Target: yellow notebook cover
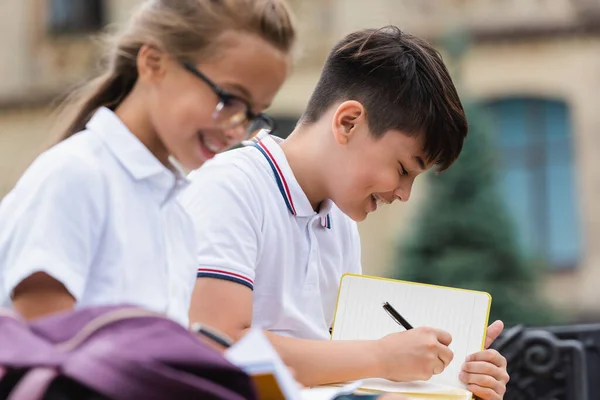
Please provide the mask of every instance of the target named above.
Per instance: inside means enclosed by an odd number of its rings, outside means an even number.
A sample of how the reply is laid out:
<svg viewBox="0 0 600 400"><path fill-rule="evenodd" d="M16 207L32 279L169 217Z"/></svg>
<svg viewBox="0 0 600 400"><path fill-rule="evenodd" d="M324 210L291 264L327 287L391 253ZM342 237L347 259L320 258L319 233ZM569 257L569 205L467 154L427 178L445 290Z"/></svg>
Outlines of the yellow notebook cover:
<svg viewBox="0 0 600 400"><path fill-rule="evenodd" d="M333 340L375 340L394 332L404 331L403 327L397 324L382 307L383 302L389 302L414 327L427 326L447 331L452 335L453 341L449 347L454 353L454 358L442 374L436 375L426 382L396 383L381 379L366 379L361 387L361 390L403 393L412 399L455 400L472 399L472 395L458 377L461 366L468 355L479 351L484 348L486 334L491 306L491 296L485 292L440 286L354 274L345 274L341 281L331 338Z"/></svg>

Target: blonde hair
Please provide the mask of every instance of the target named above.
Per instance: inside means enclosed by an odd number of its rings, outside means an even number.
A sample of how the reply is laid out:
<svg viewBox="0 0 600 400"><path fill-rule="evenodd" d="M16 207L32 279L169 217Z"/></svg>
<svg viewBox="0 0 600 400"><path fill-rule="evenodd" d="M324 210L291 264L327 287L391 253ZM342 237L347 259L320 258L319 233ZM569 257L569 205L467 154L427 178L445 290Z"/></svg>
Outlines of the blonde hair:
<svg viewBox="0 0 600 400"><path fill-rule="evenodd" d="M162 49L175 59L182 61L188 61L211 58L216 52L217 38L225 31L237 31L256 35L283 52L291 52L296 36L295 28L291 13L284 0L148 0L135 13L128 27L122 32L113 37L107 56L107 68L105 72L72 94L66 101L60 118L63 126L59 131L61 141L84 129L86 124L97 109L104 106L114 110L130 92L136 83L138 75L136 61L139 50L145 44Z"/></svg>

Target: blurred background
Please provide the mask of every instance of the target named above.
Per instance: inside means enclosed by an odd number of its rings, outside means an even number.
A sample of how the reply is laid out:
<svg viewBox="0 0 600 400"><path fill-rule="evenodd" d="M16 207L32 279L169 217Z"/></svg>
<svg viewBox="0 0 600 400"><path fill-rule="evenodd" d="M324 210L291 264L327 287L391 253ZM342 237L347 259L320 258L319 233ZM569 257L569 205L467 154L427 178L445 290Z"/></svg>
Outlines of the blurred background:
<svg viewBox="0 0 600 400"><path fill-rule="evenodd" d="M291 132L317 80L326 55L335 42L354 29L392 24L434 42L446 59L467 107L473 135L480 131L485 140L470 139L460 162L442 175L429 174L416 182L411 201L385 207L360 224L365 273L490 290L498 307L496 314L506 319L507 324L600 321L600 246L600 201L600 0L289 0L300 22L300 55L291 76L270 111L276 117L281 137ZM140 0L1 0L0 9L0 198L6 194L36 155L54 141L49 132L57 99L95 73L101 53L93 36L125 21Z"/></svg>

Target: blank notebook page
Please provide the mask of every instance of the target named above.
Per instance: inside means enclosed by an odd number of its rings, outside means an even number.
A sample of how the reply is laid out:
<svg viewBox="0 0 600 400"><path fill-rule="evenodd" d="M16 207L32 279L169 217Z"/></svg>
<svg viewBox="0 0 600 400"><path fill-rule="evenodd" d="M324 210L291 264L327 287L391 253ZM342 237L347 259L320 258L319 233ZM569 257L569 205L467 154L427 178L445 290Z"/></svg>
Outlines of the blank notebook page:
<svg viewBox="0 0 600 400"><path fill-rule="evenodd" d="M390 333L404 331L403 327L397 324L382 307L383 302L389 302L414 328L425 326L441 329L450 333L453 339L450 348L454 353L453 360L443 373L435 376L428 383L465 389L458 377L462 365L468 355L481 350L489 313L491 298L488 293L447 288L354 275L345 275L342 280L332 336L332 340L371 340L378 339Z"/></svg>

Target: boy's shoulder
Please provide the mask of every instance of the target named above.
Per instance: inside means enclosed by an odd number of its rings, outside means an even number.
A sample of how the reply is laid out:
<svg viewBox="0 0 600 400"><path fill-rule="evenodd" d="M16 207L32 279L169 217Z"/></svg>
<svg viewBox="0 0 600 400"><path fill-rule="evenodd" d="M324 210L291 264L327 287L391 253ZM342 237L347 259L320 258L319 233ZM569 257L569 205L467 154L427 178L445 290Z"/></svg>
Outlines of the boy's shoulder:
<svg viewBox="0 0 600 400"><path fill-rule="evenodd" d="M268 171L262 167L257 156L259 154L252 147L246 146L227 151L223 153L218 154L212 159L206 162L198 169L191 172L188 177L192 183L199 181L205 182L212 181L218 181L225 183L224 179L233 184L240 184L244 182L250 184L260 176L262 170Z"/></svg>
<svg viewBox="0 0 600 400"><path fill-rule="evenodd" d="M257 147L257 143L264 139L279 142L283 139L265 133L261 133L251 140L247 141L240 147L218 154L212 159L204 163L202 167L190 173L188 177L193 185L210 185L214 184L221 185L240 185L244 187L256 189L262 185L273 185L273 171L269 164L262 153Z"/></svg>
<svg viewBox="0 0 600 400"><path fill-rule="evenodd" d="M245 199L253 204L260 205L264 196L269 196L262 188L264 184L268 185L271 171L264 168L257 156L259 152L250 147L241 147L218 154L212 159L206 162L198 169L191 172L188 176L189 184L182 194L181 199L183 204L194 203L200 201L213 201L232 197Z"/></svg>

